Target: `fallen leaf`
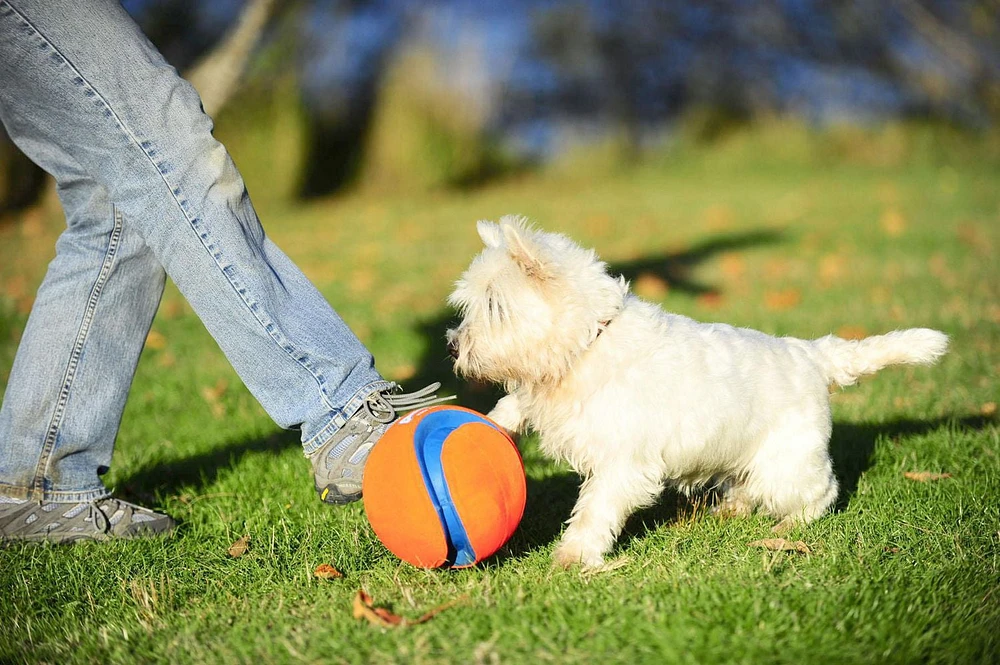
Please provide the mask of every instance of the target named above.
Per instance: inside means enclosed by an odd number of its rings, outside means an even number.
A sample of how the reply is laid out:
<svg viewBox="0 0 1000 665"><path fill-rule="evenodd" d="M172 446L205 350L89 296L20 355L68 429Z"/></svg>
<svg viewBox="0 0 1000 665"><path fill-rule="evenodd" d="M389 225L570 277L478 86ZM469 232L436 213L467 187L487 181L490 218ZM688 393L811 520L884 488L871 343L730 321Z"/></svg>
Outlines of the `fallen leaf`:
<svg viewBox="0 0 1000 665"><path fill-rule="evenodd" d="M634 284L634 289L636 294L643 298L651 300L662 300L669 292L669 283L661 277L653 273L648 272L644 272L637 277Z"/></svg>
<svg viewBox="0 0 1000 665"><path fill-rule="evenodd" d="M880 219L881 226L885 234L890 237L899 237L905 231L906 225L906 220L898 210L890 208L883 213Z"/></svg>
<svg viewBox="0 0 1000 665"><path fill-rule="evenodd" d="M165 336L157 331L151 330L147 336L145 344L146 347L154 350L161 350L165 348L167 344L167 340Z"/></svg>
<svg viewBox="0 0 1000 665"><path fill-rule="evenodd" d="M6 279L3 284L0 284L0 292L12 300L16 300L25 296L28 292L27 279L22 275L16 275Z"/></svg>
<svg viewBox="0 0 1000 665"><path fill-rule="evenodd" d="M228 389L228 382L224 379L220 378L213 387L206 386L201 389L201 395L210 406L214 417L219 418L225 415L226 409L224 404L221 399Z"/></svg>
<svg viewBox="0 0 1000 665"><path fill-rule="evenodd" d="M727 229L731 227L736 218L735 213L732 208L725 204L714 204L705 209L703 216L705 227L710 230L715 231L719 231Z"/></svg>
<svg viewBox="0 0 1000 665"><path fill-rule="evenodd" d="M790 270L790 264L788 260L781 258L771 258L764 264L763 271L764 275L770 280L782 280L786 278Z"/></svg>
<svg viewBox="0 0 1000 665"><path fill-rule="evenodd" d="M414 377L417 372L417 368L415 365L408 363L398 365L391 369L389 373L393 380L400 382L406 381Z"/></svg>
<svg viewBox="0 0 1000 665"><path fill-rule="evenodd" d="M970 222L960 224L957 235L960 241L975 250L983 254L989 254L992 248L989 236L976 224Z"/></svg>
<svg viewBox="0 0 1000 665"><path fill-rule="evenodd" d="M707 309L717 309L723 305L723 299L720 293L713 291L700 294L696 300L699 305Z"/></svg>
<svg viewBox="0 0 1000 665"><path fill-rule="evenodd" d="M997 406L996 402L987 402L982 405L980 411L981 415L985 417L992 417L997 411Z"/></svg>
<svg viewBox="0 0 1000 665"><path fill-rule="evenodd" d="M202 387L201 392L202 397L210 404L218 401L225 393L228 387L228 382L224 379L220 378L214 386L206 386Z"/></svg>
<svg viewBox="0 0 1000 665"><path fill-rule="evenodd" d="M342 578L345 576L341 572L331 565L326 563L318 565L314 572L314 576L321 579L333 579Z"/></svg>
<svg viewBox="0 0 1000 665"><path fill-rule="evenodd" d="M805 554L811 554L810 548L803 541L792 541L781 538L773 538L755 541L748 543L748 547L755 547L762 548L774 551L792 551Z"/></svg>
<svg viewBox="0 0 1000 665"><path fill-rule="evenodd" d="M16 307L19 314L24 315L28 315L31 311L35 300L33 296L26 296L18 299L16 302Z"/></svg>
<svg viewBox="0 0 1000 665"><path fill-rule="evenodd" d="M168 319L177 319L185 313L185 304L182 300L174 298L175 299L166 300L161 306L160 310L164 317Z"/></svg>
<svg viewBox="0 0 1000 665"><path fill-rule="evenodd" d="M797 289L788 289L780 291L770 291L765 293L765 305L768 309L775 310L785 310L790 309L798 305L801 300L801 292Z"/></svg>
<svg viewBox="0 0 1000 665"><path fill-rule="evenodd" d="M348 282L349 287L352 293L356 295L365 295L370 293L374 285L376 276L374 271L368 268L357 268L351 275Z"/></svg>
<svg viewBox="0 0 1000 665"><path fill-rule="evenodd" d="M588 231L601 235L608 233L612 227L613 221L610 215L600 213L591 215L584 219L584 224Z"/></svg>
<svg viewBox="0 0 1000 665"><path fill-rule="evenodd" d="M586 568L581 571L581 577L585 578L616 570L630 564L630 559L627 555L605 563L599 566Z"/></svg>
<svg viewBox="0 0 1000 665"><path fill-rule="evenodd" d="M953 475L950 473L939 473L923 471L915 472L910 471L903 474L905 478L919 482L926 482L949 478Z"/></svg>
<svg viewBox="0 0 1000 665"><path fill-rule="evenodd" d="M402 627L424 623L439 613L466 600L467 596L462 596L454 600L436 607L415 619L408 619L381 607L375 607L371 596L362 589L359 589L353 601L353 617L358 620L365 620L374 625L382 627Z"/></svg>
<svg viewBox="0 0 1000 665"><path fill-rule="evenodd" d="M844 256L837 254L827 254L820 259L819 266L819 273L820 279L823 284L828 286L842 277L845 270L845 260Z"/></svg>
<svg viewBox="0 0 1000 665"><path fill-rule="evenodd" d="M242 556L248 549L250 539L250 535L244 535L238 539L228 548L227 552L230 557L235 558Z"/></svg>
<svg viewBox="0 0 1000 665"><path fill-rule="evenodd" d="M848 340L859 340L868 336L868 332L864 327L855 325L846 325L839 328L836 332L836 336Z"/></svg>
<svg viewBox="0 0 1000 665"><path fill-rule="evenodd" d="M741 278L745 272L745 262L737 253L727 252L721 257L720 266L722 272L728 279L735 280Z"/></svg>

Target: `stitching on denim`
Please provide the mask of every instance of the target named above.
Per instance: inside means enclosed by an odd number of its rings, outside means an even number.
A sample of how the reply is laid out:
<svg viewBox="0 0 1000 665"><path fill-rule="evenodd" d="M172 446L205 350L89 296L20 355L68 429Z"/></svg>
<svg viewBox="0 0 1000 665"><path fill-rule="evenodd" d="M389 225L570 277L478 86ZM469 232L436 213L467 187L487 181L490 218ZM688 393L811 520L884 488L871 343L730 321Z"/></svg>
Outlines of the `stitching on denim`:
<svg viewBox="0 0 1000 665"><path fill-rule="evenodd" d="M33 487L23 487L0 482L0 494L7 496L29 500L63 502L84 502L111 496L111 492L102 486L90 490L74 491L43 491Z"/></svg>
<svg viewBox="0 0 1000 665"><path fill-rule="evenodd" d="M89 334L98 302L112 268L117 252L122 232L122 217L118 208L113 208L113 225L101 270L92 287L83 318L72 350L55 409L46 434L32 486L38 490L45 491L44 480L59 433L65 410L75 378L80 358Z"/></svg>
<svg viewBox="0 0 1000 665"><path fill-rule="evenodd" d="M261 318L258 314L259 307L256 302L247 296L245 290L229 273L227 267L235 269L232 263L222 266L221 252L217 254L214 242L199 222L201 218L189 216L185 206L188 201L181 199L181 190L179 186L172 185L164 172L152 157L155 152L150 141L140 141L128 127L106 99L55 45L22 14L5 0L0 0L6 5L52 49L72 71L93 92L120 129L143 153L166 185L179 210L186 220L218 267L251 314L264 329L270 338L298 365L311 375L318 386L321 399L329 409L335 410L326 389L326 380L322 373L314 371L312 363L303 361L309 357L306 353L294 353L295 349L284 335L277 335L274 330L280 331L279 327L272 322Z"/></svg>

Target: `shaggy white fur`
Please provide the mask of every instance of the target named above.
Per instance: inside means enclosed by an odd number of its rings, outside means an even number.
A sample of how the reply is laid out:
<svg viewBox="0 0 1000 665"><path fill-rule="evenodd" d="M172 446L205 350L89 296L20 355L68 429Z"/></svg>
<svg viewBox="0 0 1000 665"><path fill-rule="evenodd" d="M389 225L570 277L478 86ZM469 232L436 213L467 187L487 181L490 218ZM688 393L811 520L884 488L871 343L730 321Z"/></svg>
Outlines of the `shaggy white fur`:
<svg viewBox="0 0 1000 665"><path fill-rule="evenodd" d="M781 521L776 528L813 520L832 507L838 491L828 450L831 427L828 386L853 384L858 377L897 363L931 364L947 350L948 336L930 329L910 329L850 342L830 335L814 341L776 337L719 323L707 324L669 313L630 294L625 279L611 276L592 250L583 249L564 236L530 229L523 218L505 217L498 224L479 222L478 231L486 247L458 281L449 302L460 310L463 321L447 335L458 373L503 384L508 392L488 416L512 432L535 429L545 455L567 460L584 478L578 500L554 557L560 565L600 566L631 512L656 500L666 481L684 491L711 483L725 488L722 510L741 515L760 507Z"/></svg>

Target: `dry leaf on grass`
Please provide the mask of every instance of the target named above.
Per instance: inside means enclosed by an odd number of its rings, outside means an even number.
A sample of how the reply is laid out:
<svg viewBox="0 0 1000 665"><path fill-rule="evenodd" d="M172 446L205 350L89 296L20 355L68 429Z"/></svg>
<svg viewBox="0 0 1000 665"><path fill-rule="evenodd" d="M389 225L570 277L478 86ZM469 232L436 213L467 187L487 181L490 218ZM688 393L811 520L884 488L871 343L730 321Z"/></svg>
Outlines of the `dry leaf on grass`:
<svg viewBox="0 0 1000 665"><path fill-rule="evenodd" d="M163 334L152 329L148 334L146 339L145 346L150 349L159 350L166 348L167 344L167 339Z"/></svg>
<svg viewBox="0 0 1000 665"><path fill-rule="evenodd" d="M699 295L696 299L697 304L706 309L717 309L721 307L723 303L723 298L721 294L714 291L710 291Z"/></svg>
<svg viewBox="0 0 1000 665"><path fill-rule="evenodd" d="M359 589L353 601L353 615L355 619L365 620L374 625L382 627L402 627L424 623L439 613L457 604L466 600L466 595L432 609L416 619L409 619L393 613L384 608L374 606L372 597L362 589Z"/></svg>
<svg viewBox="0 0 1000 665"><path fill-rule="evenodd" d="M775 551L792 551L804 554L811 554L810 548L803 541L792 541L781 538L774 538L772 539L766 539L755 541L748 543L748 547L757 547Z"/></svg>
<svg viewBox="0 0 1000 665"><path fill-rule="evenodd" d="M581 577L587 578L619 569L629 564L631 560L629 556L623 556L614 560L606 562L600 566L584 568L581 572Z"/></svg>
<svg viewBox="0 0 1000 665"><path fill-rule="evenodd" d="M209 405L213 415L218 419L225 415L226 408L223 402L221 401L228 388L228 383L225 379L220 378L213 387L207 386L202 387L201 392L202 397Z"/></svg>
<svg viewBox="0 0 1000 665"><path fill-rule="evenodd" d="M997 413L997 406L996 402L987 402L982 405L980 411L981 415L987 417L991 417Z"/></svg>
<svg viewBox="0 0 1000 665"><path fill-rule="evenodd" d="M636 279L633 285L634 290L636 294L643 298L651 300L661 300L666 297L669 292L669 285L667 281L661 277L651 272L642 272Z"/></svg>
<svg viewBox="0 0 1000 665"><path fill-rule="evenodd" d="M210 404L218 402L225 394L228 388L228 383L224 378L220 378L214 386L203 386L201 389L201 394L204 400Z"/></svg>
<svg viewBox="0 0 1000 665"><path fill-rule="evenodd" d="M314 576L321 579L335 579L344 577L343 573L342 573L333 566L329 564L323 563L318 566L314 571Z"/></svg>
<svg viewBox="0 0 1000 665"><path fill-rule="evenodd" d="M248 549L250 539L250 535L244 535L238 539L228 548L227 552L230 557L235 558L242 556Z"/></svg>
<svg viewBox="0 0 1000 665"><path fill-rule="evenodd" d="M890 237L898 237L902 235L906 228L906 220L902 214L896 209L888 209L881 214L880 223L884 233Z"/></svg>
<svg viewBox="0 0 1000 665"><path fill-rule="evenodd" d="M766 292L764 296L765 305L768 309L778 311L791 309L799 305L801 298L801 292L797 289L786 289L786 290Z"/></svg>
<svg viewBox="0 0 1000 665"><path fill-rule="evenodd" d="M731 252L724 253L720 260L720 268L722 273L731 280L736 280L741 278L745 272L745 263L742 257L735 253Z"/></svg>
<svg viewBox="0 0 1000 665"><path fill-rule="evenodd" d="M911 480L919 482L926 482L949 478L953 475L950 473L939 473L923 471L911 472L904 472L904 477Z"/></svg>
<svg viewBox="0 0 1000 665"><path fill-rule="evenodd" d="M868 332L866 328L856 325L843 325L836 332L836 336L848 340L859 340L868 336Z"/></svg>

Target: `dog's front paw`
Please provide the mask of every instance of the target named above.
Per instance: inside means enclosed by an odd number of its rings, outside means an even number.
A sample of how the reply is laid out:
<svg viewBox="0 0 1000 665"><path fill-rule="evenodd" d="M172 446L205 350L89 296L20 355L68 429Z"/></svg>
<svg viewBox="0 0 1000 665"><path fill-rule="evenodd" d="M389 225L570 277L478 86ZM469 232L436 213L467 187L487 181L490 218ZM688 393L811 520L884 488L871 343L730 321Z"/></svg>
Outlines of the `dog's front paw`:
<svg viewBox="0 0 1000 665"><path fill-rule="evenodd" d="M495 406L487 415L488 418L497 424L502 428L516 441L516 437L522 426L523 422L523 416L520 411L518 401L516 395L507 395L499 400Z"/></svg>
<svg viewBox="0 0 1000 665"><path fill-rule="evenodd" d="M575 566L580 566L586 569L598 568L604 564L603 552L596 548L589 548L581 543L562 541L553 552L554 565L568 570Z"/></svg>

